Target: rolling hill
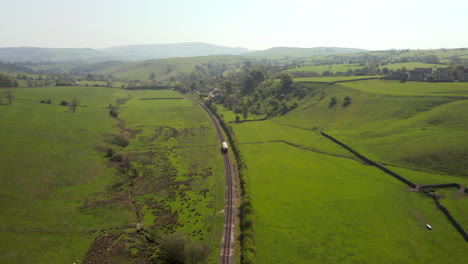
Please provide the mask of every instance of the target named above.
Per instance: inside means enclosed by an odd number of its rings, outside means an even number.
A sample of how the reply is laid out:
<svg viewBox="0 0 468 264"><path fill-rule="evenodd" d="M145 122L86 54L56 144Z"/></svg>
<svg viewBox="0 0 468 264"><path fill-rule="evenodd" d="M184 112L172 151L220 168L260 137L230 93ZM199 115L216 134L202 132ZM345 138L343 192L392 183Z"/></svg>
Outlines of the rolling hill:
<svg viewBox="0 0 468 264"><path fill-rule="evenodd" d="M181 57L190 57L214 55L237 55L248 52L248 49L238 47L234 48L215 45L204 43L178 43L174 44L163 44L141 45L135 45L112 47L98 50L118 57L126 58L127 60L136 61L154 59Z"/></svg>
<svg viewBox="0 0 468 264"><path fill-rule="evenodd" d="M342 54L350 54L368 52L368 50L360 49L347 48L329 47L302 48L290 47L274 47L269 49L261 51L252 52L244 55L256 57L286 57L303 58L315 56L320 56Z"/></svg>

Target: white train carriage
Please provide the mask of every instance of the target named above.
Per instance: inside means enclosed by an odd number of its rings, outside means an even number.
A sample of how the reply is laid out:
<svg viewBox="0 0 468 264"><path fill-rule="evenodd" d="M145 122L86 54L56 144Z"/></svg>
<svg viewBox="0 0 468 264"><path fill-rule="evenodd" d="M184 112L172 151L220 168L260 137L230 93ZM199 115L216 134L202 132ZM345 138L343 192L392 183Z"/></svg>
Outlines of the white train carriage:
<svg viewBox="0 0 468 264"><path fill-rule="evenodd" d="M228 150L228 146L226 142L222 142L222 148L221 148L223 153L226 153Z"/></svg>

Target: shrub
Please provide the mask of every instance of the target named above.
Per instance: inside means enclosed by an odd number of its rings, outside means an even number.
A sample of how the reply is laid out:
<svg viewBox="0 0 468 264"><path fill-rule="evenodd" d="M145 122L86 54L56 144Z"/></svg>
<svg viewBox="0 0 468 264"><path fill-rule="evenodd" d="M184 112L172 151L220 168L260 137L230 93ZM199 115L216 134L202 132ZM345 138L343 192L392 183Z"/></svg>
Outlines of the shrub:
<svg viewBox="0 0 468 264"><path fill-rule="evenodd" d="M50 100L49 98L46 102L46 104L52 104L51 98Z"/></svg>
<svg viewBox="0 0 468 264"><path fill-rule="evenodd" d="M63 100L60 102L60 105L64 106L68 106L69 103L67 101Z"/></svg>
<svg viewBox="0 0 468 264"><path fill-rule="evenodd" d="M331 108L335 106L337 102L337 99L334 97L332 97L329 103L328 109L329 108Z"/></svg>
<svg viewBox="0 0 468 264"><path fill-rule="evenodd" d="M130 141L129 139L122 135L117 135L113 137L112 143L121 147L127 147L129 145Z"/></svg>
<svg viewBox="0 0 468 264"><path fill-rule="evenodd" d="M346 97L344 100L342 107L344 108L350 105L351 103L351 98L350 97Z"/></svg>
<svg viewBox="0 0 468 264"><path fill-rule="evenodd" d="M118 116L118 112L116 110L112 109L109 111L109 113L112 117L117 118Z"/></svg>
<svg viewBox="0 0 468 264"><path fill-rule="evenodd" d="M39 102L42 103L46 103L46 100L43 99Z"/></svg>

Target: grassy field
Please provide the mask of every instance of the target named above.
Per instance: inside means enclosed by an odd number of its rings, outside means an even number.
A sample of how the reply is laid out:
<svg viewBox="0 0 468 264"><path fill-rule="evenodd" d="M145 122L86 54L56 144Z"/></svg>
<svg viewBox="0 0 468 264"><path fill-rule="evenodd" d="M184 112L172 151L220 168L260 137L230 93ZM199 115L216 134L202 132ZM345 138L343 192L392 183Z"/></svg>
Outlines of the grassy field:
<svg viewBox="0 0 468 264"><path fill-rule="evenodd" d="M115 263L144 263L158 255L157 243L146 245L145 236L135 231L138 221L144 228L144 233L154 239L160 240L166 233L179 230L211 247L210 263L217 263L223 218L219 212L223 207L223 163L213 126L203 110L188 100L138 100L142 97L181 97L177 93L170 91L128 91L98 87L47 87L43 88L14 89L15 99L12 105L0 105L2 160L0 183L1 190L0 209L0 263L73 263L85 259L96 263L105 260ZM120 122L110 116L108 106L120 99L131 99L120 106ZM75 97L82 102L76 113L71 113L68 108L58 104L62 100L71 101ZM128 138L130 144L125 148L115 145L115 138L119 135ZM102 151L111 146L115 151L112 163ZM126 170L123 162L118 161L120 153L130 161L130 170ZM50 99L52 104L39 104L42 99Z"/></svg>
<svg viewBox="0 0 468 264"><path fill-rule="evenodd" d="M323 139L314 132L278 124L272 121L242 123L233 125L249 167L250 183L255 211L256 244L259 263L408 263L426 262L431 263L461 261L465 255L465 244L462 238L435 207L431 199L416 193L407 192L406 186L373 167L365 166L355 160L343 158L347 156L343 149ZM437 232L428 232L423 226L427 223L438 227ZM436 181L446 176L430 175ZM286 144L276 140L283 140L294 144ZM417 176L430 178L426 174Z"/></svg>
<svg viewBox="0 0 468 264"><path fill-rule="evenodd" d="M468 141L464 135L468 124L467 108L468 104L465 99L468 94L465 83L425 83L413 82L401 83L394 81L371 80L354 82L330 86L316 96L284 116L277 118L275 122L311 130L323 130L335 136L364 154L378 161L404 167L432 172L437 174L466 175L466 148ZM345 105L346 96L350 101L349 105ZM336 99L336 103L331 107L332 98ZM460 178L465 182L465 178Z"/></svg>
<svg viewBox="0 0 468 264"><path fill-rule="evenodd" d="M329 64L331 65L327 65L307 66L289 69L286 71L290 71L294 72L296 71L315 72L321 74L325 71L329 71L334 73L339 72L347 72L348 70L352 70L364 68L366 66L361 66L358 64Z"/></svg>
<svg viewBox="0 0 468 264"><path fill-rule="evenodd" d="M86 198L104 190L111 183L117 180L114 170L107 167L102 154L94 150L94 146L98 143L100 134L115 132L115 121L108 116L106 106L123 94L102 88L62 87L36 89L14 89L16 99L12 105L0 105L2 125L0 132L2 171L0 179L1 193L0 206L2 210L0 220L0 263L71 263L82 258L99 230L116 228L121 229L131 224L134 220L133 214L129 214L125 208L119 207L100 211L95 214L83 213L79 208ZM76 113L72 114L67 107L56 105L60 100L70 100L76 96L85 107L80 107ZM48 105L38 103L43 98L50 98L54 104Z"/></svg>
<svg viewBox="0 0 468 264"><path fill-rule="evenodd" d="M431 198L408 190L405 185L375 168L364 165L340 147L324 139L318 132L322 130L338 138L370 158L382 163L417 184L431 184L456 182L468 187L466 161L466 147L468 143L465 136L468 122L466 96L468 92L464 83L440 83L436 84L371 80L328 86L318 94L285 115L264 121L232 123L248 166L255 218L257 256L260 263L454 263L462 261L467 257L466 242L437 208ZM445 197L442 202L463 225L468 226L466 216L466 195ZM223 117L232 121L236 116L224 110ZM424 228L426 223L434 227L431 232ZM350 104L345 104L345 97L350 97ZM446 191L436 191L440 195L445 196ZM332 98L337 102L331 105Z"/></svg>
<svg viewBox="0 0 468 264"><path fill-rule="evenodd" d="M462 261L466 256L466 243L433 204L432 200L415 193L409 193L401 183L373 168L351 160L319 154L278 143L242 146L248 162L255 213L257 256L260 263L433 263ZM430 232L423 226L428 223L435 227Z"/></svg>
<svg viewBox="0 0 468 264"><path fill-rule="evenodd" d="M378 78L383 76L379 76L375 75L373 76L342 76L322 77L318 77L298 78L294 78L294 82L333 82L347 80L352 80L364 78Z"/></svg>
<svg viewBox="0 0 468 264"><path fill-rule="evenodd" d="M153 99L157 98L181 98L182 95L173 91L163 90L161 91L134 91L130 93L132 98L121 106L121 113L119 117L125 121L125 128L133 138L128 146L122 151L130 160L132 169L127 181L123 181L123 188L131 193L134 201L141 215L141 220L147 231L158 239L173 231L181 231L195 239L203 241L211 250L210 263L217 263L223 222L223 215L219 213L224 207L224 171L222 155L219 150L219 140L210 119L202 108L187 99ZM149 98L153 100L139 100Z"/></svg>

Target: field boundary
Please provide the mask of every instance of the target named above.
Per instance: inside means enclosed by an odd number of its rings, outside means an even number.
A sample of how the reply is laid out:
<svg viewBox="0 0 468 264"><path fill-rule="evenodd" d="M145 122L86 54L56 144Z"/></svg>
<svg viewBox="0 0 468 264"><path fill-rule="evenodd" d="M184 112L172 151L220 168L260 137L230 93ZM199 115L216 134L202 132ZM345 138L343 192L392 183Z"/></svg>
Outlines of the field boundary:
<svg viewBox="0 0 468 264"><path fill-rule="evenodd" d="M249 144L259 144L278 143L283 143L290 146L303 150L321 154L326 155L342 158L350 159L353 160L357 160L353 158L348 156L334 154L328 153L324 151L320 151L312 148L305 147L301 145L298 145L294 143L284 140L273 140L271 141L265 141L249 142L245 142L239 143L240 145Z"/></svg>
<svg viewBox="0 0 468 264"><path fill-rule="evenodd" d="M340 141L333 137L323 132L321 132L322 135L337 144L341 146L350 152L358 158L368 164L376 167L388 174L394 177L405 184L414 189L416 189L416 184L415 184L407 179L398 174L383 166L369 159L356 151Z"/></svg>
<svg viewBox="0 0 468 264"><path fill-rule="evenodd" d="M468 193L468 189L464 187L457 183L440 184L430 185L417 185L408 180L400 175L381 165L367 158L345 144L333 137L323 132L321 132L322 135L337 144L341 146L350 152L363 161L380 169L386 173L392 176L406 184L413 189L417 191L421 191L426 194L432 197L438 209L443 212L443 213L449 221L454 227L462 236L468 243L468 234L465 230L452 215L448 209L441 204L437 196L432 191L428 191L425 189L432 188L448 188L455 187L460 189L464 189L464 193Z"/></svg>
<svg viewBox="0 0 468 264"><path fill-rule="evenodd" d="M367 80L382 79L379 77L372 77L370 78L362 78L347 80L340 80L328 82L322 81L297 81L297 83L309 83L326 84L333 84L338 83L349 82L362 81Z"/></svg>

